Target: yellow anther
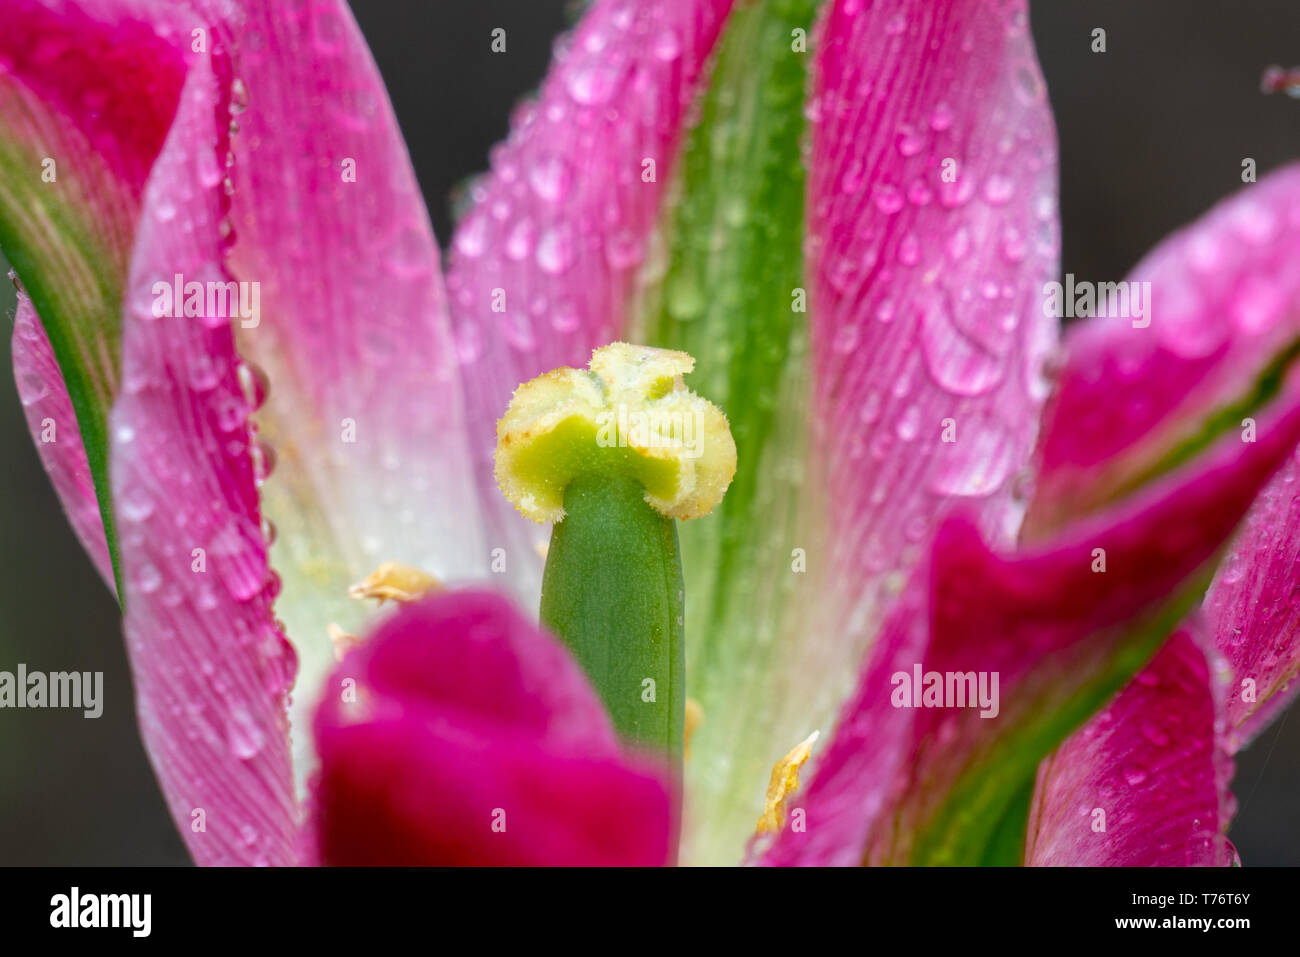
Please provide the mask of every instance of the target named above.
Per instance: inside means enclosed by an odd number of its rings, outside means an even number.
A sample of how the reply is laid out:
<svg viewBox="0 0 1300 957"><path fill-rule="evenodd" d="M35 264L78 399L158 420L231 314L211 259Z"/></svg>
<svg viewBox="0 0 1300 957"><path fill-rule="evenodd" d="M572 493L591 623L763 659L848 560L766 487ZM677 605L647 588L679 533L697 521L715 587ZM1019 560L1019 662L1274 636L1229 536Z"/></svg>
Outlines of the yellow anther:
<svg viewBox="0 0 1300 957"><path fill-rule="evenodd" d="M683 751L684 757L688 759L690 755L690 746L692 737L704 720L704 713L702 707L696 699L686 696L684 703L684 746Z"/></svg>
<svg viewBox="0 0 1300 957"><path fill-rule="evenodd" d="M814 731L809 737L797 745L774 765L767 790L764 811L757 821L756 833L760 835L779 832L785 823L786 803L799 789L799 770L810 757L812 746L819 737L819 731Z"/></svg>
<svg viewBox="0 0 1300 957"><path fill-rule="evenodd" d="M387 600L402 602L414 601L431 592L443 590L443 584L436 578L418 569L397 562L389 561L380 565L378 569L362 581L349 587L349 594L355 599L376 599L381 603Z"/></svg>
<svg viewBox="0 0 1300 957"><path fill-rule="evenodd" d="M694 359L686 353L618 342L595 350L587 371L562 366L519 386L497 428L496 477L501 490L524 516L541 524L564 519L564 493L571 480L582 475L623 475L635 478L645 490L645 502L665 517L685 519L705 515L720 501L736 471L736 449L725 415L714 405L688 389L681 378L693 369Z"/></svg>

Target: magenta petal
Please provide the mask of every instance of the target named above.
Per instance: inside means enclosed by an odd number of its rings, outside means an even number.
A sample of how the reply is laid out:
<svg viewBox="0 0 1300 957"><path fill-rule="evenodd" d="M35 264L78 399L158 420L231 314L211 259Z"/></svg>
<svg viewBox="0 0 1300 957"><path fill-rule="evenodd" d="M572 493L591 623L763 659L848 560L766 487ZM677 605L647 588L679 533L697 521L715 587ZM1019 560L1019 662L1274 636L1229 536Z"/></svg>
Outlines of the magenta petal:
<svg viewBox="0 0 1300 957"><path fill-rule="evenodd" d="M1224 836L1229 814L1231 758L1222 749L1216 726L1226 690L1202 646L1189 631L1179 631L1117 697L1040 766L1037 791L1030 816L1025 863L1043 866L1221 866L1234 862L1235 854ZM1194 617L1189 626L1205 634L1204 621Z"/></svg>
<svg viewBox="0 0 1300 957"><path fill-rule="evenodd" d="M473 206L455 230L447 281L466 389L469 421L483 501L491 519L490 545L508 548L511 574L532 567L529 592L536 592L541 567L533 557L537 532L503 502L492 477L494 425L518 384L560 365L585 366L592 349L622 336L628 307L674 165L687 114L732 0L651 0L633 5L616 0L596 0L564 43L536 100L518 108L509 138L492 152L492 171L470 189Z"/></svg>
<svg viewBox="0 0 1300 957"><path fill-rule="evenodd" d="M861 606L883 601L885 582L920 559L930 534L949 505L965 501L992 542L1012 544L1022 509L1013 480L1029 460L1046 391L1041 364L1056 340L1057 321L1040 310L1041 285L1056 275L1058 254L1056 134L1023 3L991 4L969 0L901 0L872 4L843 0L832 5L821 27L811 108L813 120L808 223L816 391L830 472L834 552L828 566L873 572L843 576Z"/></svg>
<svg viewBox="0 0 1300 957"><path fill-rule="evenodd" d="M218 57L192 56L176 116L146 187L123 319L123 389L111 415L111 476L124 580L124 628L133 671L140 728L172 816L199 864L295 864L298 816L289 751L287 697L296 661L271 614L277 584L268 569L250 448L249 403L241 389L230 321L219 316L155 317L153 285L178 273L197 281L229 279L219 265L224 194L218 177L208 176L224 153L225 112L231 77L214 73L226 66Z"/></svg>
<svg viewBox="0 0 1300 957"><path fill-rule="evenodd" d="M1233 753L1257 735L1295 696L1300 686L1300 592L1300 500L1297 496L1300 462L1292 455L1258 497L1237 534L1207 594L1204 606L1211 633L1233 672L1227 707L1227 748Z"/></svg>
<svg viewBox="0 0 1300 957"><path fill-rule="evenodd" d="M317 829L323 861L332 864L425 864L658 865L668 860L672 805L659 768L621 755L604 709L579 668L559 643L528 622L505 600L488 593L448 593L404 608L342 662L329 681L313 727L323 763L316 789Z"/></svg>
<svg viewBox="0 0 1300 957"><path fill-rule="evenodd" d="M26 419L38 453L74 531L110 590L116 591L111 560L89 464L70 397L44 329L28 297L20 292L14 323L12 354L15 378Z"/></svg>
<svg viewBox="0 0 1300 957"><path fill-rule="evenodd" d="M1031 785L1039 760L1123 683L1187 607L1221 547L1261 487L1300 439L1300 403L1292 395L1280 409L1262 416L1258 443L1246 444L1228 435L1201 458L1108 512L1070 526L1045 545L1008 559L991 553L968 521L950 520L939 532L929 564L915 575L893 613L807 791L797 802L805 809L806 833L784 830L767 858L772 863L852 863L944 858L946 840L961 840L968 831L991 827L979 782L1013 780ZM891 704L895 673L911 673L917 663L927 671L999 673L1001 707L997 718L983 719L971 708L898 708ZM1094 573L1095 548L1106 550L1107 572Z"/></svg>
<svg viewBox="0 0 1300 957"><path fill-rule="evenodd" d="M1131 271L1127 281L1150 283L1148 313L1143 319L1099 317L1075 324L1067 337L1068 353L1044 428L1041 469L1027 523L1034 536L1116 499L1163 465L1182 443L1195 441L1206 420L1247 400L1243 410L1231 416L1230 427L1240 427L1264 372L1300 340L1300 162L1277 170L1229 197L1191 225L1167 238Z"/></svg>

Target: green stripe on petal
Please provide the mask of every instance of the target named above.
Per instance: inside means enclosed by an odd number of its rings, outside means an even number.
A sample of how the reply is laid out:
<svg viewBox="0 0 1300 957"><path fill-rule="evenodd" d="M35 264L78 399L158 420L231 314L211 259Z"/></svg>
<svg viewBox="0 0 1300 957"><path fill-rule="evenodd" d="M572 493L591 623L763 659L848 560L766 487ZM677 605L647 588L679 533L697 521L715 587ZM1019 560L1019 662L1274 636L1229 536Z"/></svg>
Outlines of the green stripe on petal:
<svg viewBox="0 0 1300 957"><path fill-rule="evenodd" d="M688 352L698 359L692 385L726 410L737 445L738 471L727 496L712 515L680 526L687 596L687 692L702 706L703 722L692 739L686 777L682 861L696 863L735 863L763 807L763 792L773 763L814 729L780 726L783 677L774 664L794 658L789 642L799 631L782 627L801 593L814 594L810 575L792 574L793 549L811 550L815 517L804 513L805 426L810 408L803 261L805 171L801 156L804 96L811 56L808 38L817 4L813 0L767 0L733 10L696 127L688 141L666 216L665 245L649 268L652 288L640 304L634 340Z"/></svg>
<svg viewBox="0 0 1300 957"><path fill-rule="evenodd" d="M88 459L111 557L117 568L117 550L107 485L106 413L116 391L122 281L129 253L135 200L75 128L59 121L24 87L11 83L0 87L0 243L43 323L70 397Z"/></svg>

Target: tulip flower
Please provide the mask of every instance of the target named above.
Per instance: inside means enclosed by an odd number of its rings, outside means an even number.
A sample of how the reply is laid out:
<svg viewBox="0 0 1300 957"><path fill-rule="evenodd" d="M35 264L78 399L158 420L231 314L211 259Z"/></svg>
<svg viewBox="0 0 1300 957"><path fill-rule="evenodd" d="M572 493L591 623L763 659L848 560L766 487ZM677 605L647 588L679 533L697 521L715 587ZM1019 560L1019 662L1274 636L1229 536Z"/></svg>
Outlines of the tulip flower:
<svg viewBox="0 0 1300 957"><path fill-rule="evenodd" d="M1141 315L1112 315L1120 285L1091 300L1060 339L1055 132L1022 1L595 0L557 50L550 76L516 114L450 239L446 275L382 80L342 1L5 0L0 38L0 243L22 289L14 336L15 376L37 447L79 538L120 598L143 738L174 820L198 863L1229 863L1230 756L1285 705L1297 667L1295 458L1300 398L1289 367L1300 341L1300 166L1274 170L1157 247L1121 287L1143 297ZM685 401L681 376L724 417L735 462L661 471L592 449L588 415L630 384L602 378L601 354L671 366L637 401ZM627 699L622 655L672 676L660 708L644 713ZM604 528L646 545L642 568L601 549ZM543 419L584 446L537 440ZM533 452L521 462L497 443L510 435ZM690 496L709 487L707 516Z"/></svg>

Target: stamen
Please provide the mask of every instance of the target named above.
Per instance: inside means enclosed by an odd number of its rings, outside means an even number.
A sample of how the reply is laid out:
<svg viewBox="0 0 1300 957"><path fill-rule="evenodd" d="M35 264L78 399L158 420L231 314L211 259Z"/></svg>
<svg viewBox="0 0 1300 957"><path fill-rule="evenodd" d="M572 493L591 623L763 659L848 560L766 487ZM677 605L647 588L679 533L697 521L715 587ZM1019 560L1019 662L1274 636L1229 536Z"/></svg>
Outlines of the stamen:
<svg viewBox="0 0 1300 957"><path fill-rule="evenodd" d="M756 825L756 833L760 835L779 832L785 823L786 803L799 789L799 770L810 757L812 746L819 737L819 731L814 731L809 737L797 745L774 765L766 795L765 808Z"/></svg>
<svg viewBox="0 0 1300 957"><path fill-rule="evenodd" d="M696 699L687 696L684 703L684 758L689 760L691 739L704 720L704 712L702 707Z"/></svg>
<svg viewBox="0 0 1300 957"><path fill-rule="evenodd" d="M440 580L418 569L393 561L386 561L378 569L362 581L349 587L349 594L355 599L375 599L382 603L387 600L409 602L417 600L430 592L441 591L444 587Z"/></svg>

